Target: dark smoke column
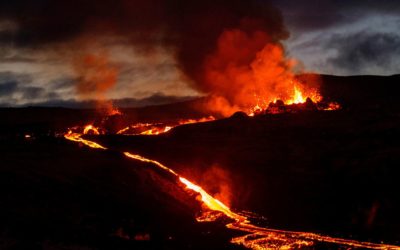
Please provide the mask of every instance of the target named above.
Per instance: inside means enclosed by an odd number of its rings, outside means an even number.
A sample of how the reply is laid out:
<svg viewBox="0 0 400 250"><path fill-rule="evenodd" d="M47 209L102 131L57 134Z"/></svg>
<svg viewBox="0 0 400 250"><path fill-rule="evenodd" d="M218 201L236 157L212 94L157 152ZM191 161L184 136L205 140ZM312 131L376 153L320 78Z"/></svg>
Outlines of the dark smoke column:
<svg viewBox="0 0 400 250"><path fill-rule="evenodd" d="M81 1L71 0L64 0L54 1L48 0L32 1L16 0L0 3L0 19L6 18L17 22L19 27L18 32L10 36L13 42L21 46L50 46L58 43L69 44L78 47L90 38L121 36L128 40L130 45L150 53L155 46L163 46L171 51L175 57L178 65L192 87L204 93L222 95L225 100L233 105L237 102L234 97L238 93L226 93L228 89L237 89L242 87L243 83L232 83L233 88L218 85L230 85L226 81L216 84L209 76L210 71L217 71L223 75L231 64L241 70L251 70L251 64L256 58L258 53L268 44L276 44L280 46L279 41L288 37L288 33L283 24L283 20L280 12L266 1L256 0L209 0L199 1L177 0L108 0L104 1L85 0ZM255 86L248 91L260 92ZM83 46L90 47L90 43Z"/></svg>

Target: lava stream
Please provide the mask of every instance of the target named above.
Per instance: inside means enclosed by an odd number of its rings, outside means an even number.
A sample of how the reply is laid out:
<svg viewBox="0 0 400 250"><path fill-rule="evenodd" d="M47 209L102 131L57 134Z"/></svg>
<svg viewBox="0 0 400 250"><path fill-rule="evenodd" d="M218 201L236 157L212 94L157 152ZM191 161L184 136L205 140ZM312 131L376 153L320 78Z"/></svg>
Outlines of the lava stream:
<svg viewBox="0 0 400 250"><path fill-rule="evenodd" d="M232 243L242 245L245 247L253 249L290 249L311 246L318 242L337 244L341 246L372 249L393 249L400 250L400 247L390 245L380 244L335 238L306 232L296 232L264 228L253 225L247 217L234 212L227 206L217 199L214 198L199 186L194 184L171 169L156 160L152 160L145 157L127 152L122 152L126 157L144 162L151 163L177 177L181 183L185 185L186 189L197 193L206 207L212 211L218 211L235 221L226 225L227 228L247 233L243 236L236 237L231 240ZM107 148L95 142L82 138L82 134L70 131L63 136L68 140L81 143L92 148L107 150ZM211 217L207 218L198 219L198 221L211 221L219 217L206 213L202 215Z"/></svg>
<svg viewBox="0 0 400 250"><path fill-rule="evenodd" d="M119 130L116 134L133 135L157 135L168 132L169 131L173 128L182 125L206 122L215 120L216 119L212 116L207 116L209 117L205 117L198 119L183 119L178 121L165 124L161 123L137 123L124 128ZM88 126L92 126L90 125L89 125L85 127L85 130ZM94 134L96 134L96 131L93 131ZM84 134L86 134L85 131Z"/></svg>

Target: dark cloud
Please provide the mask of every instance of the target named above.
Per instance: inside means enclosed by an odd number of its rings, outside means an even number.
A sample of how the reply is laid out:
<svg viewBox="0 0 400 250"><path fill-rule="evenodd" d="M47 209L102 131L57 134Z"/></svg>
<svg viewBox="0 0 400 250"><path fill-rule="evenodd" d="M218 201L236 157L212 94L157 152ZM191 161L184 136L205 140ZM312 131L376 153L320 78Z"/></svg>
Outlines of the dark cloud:
<svg viewBox="0 0 400 250"><path fill-rule="evenodd" d="M123 108L128 107L139 107L155 105L159 105L180 102L190 100L197 98L198 97L186 96L170 96L159 93L153 95L145 98L138 99L134 98L129 98L117 99L111 100L115 106ZM98 100L82 100L82 101L74 99L63 100L63 99L52 98L46 101L36 102L28 102L18 106L30 106L53 107L81 108L98 108ZM3 102L5 103L0 103L0 106L9 106L9 103Z"/></svg>
<svg viewBox="0 0 400 250"><path fill-rule="evenodd" d="M20 84L26 82L24 83L28 83L31 81L31 77L29 75L25 74L18 74L10 72L0 72L0 97L3 99L11 99L13 94L18 93L20 90Z"/></svg>
<svg viewBox="0 0 400 250"><path fill-rule="evenodd" d="M338 52L335 57L328 59L328 63L329 63L338 68L346 70L350 72L359 72L364 69L373 67L384 68L392 67L400 56L400 34L382 33L369 33L365 31L353 34L333 36L326 44L325 49L334 49Z"/></svg>
<svg viewBox="0 0 400 250"><path fill-rule="evenodd" d="M43 87L30 86L32 79L31 75L25 74L19 74L8 72L0 72L0 96L2 103L6 103L8 104L17 102L23 100L23 102L33 102L39 99L50 99L59 98L58 94ZM15 96L20 96L17 100Z"/></svg>
<svg viewBox="0 0 400 250"><path fill-rule="evenodd" d="M0 97L4 97L12 95L16 90L17 92L18 83L14 81L9 81L11 82L0 82Z"/></svg>
<svg viewBox="0 0 400 250"><path fill-rule="evenodd" d="M6 63L30 63L34 64L34 63L38 62L38 60L21 55L13 55L11 56L7 56L3 58L1 58L1 62ZM1 37L1 33L0 35Z"/></svg>
<svg viewBox="0 0 400 250"><path fill-rule="evenodd" d="M338 5L341 9L349 9L356 13L366 12L387 13L396 14L400 12L400 2L396 0L378 0L380 1L372 0L334 0L333 2Z"/></svg>
<svg viewBox="0 0 400 250"><path fill-rule="evenodd" d="M71 99L66 99L68 100L60 99L48 99L50 100L35 102L33 101L22 104L16 105L14 102L13 106L22 107L34 106L43 107L56 107L75 108L96 108L98 104L98 102L93 100L77 101L79 100ZM6 106L8 105L4 105L2 106ZM0 106L2 105L1 103Z"/></svg>
<svg viewBox="0 0 400 250"><path fill-rule="evenodd" d="M15 33L10 31L0 31L0 44L11 44L15 39Z"/></svg>
<svg viewBox="0 0 400 250"><path fill-rule="evenodd" d="M288 0L272 0L282 11L286 22L291 30L296 30L300 32L325 29L335 26L346 25L360 19L365 18L371 15L380 14L387 14L396 15L400 14L400 1L394 0L383 0L379 1L373 0L300 0L296 1Z"/></svg>
<svg viewBox="0 0 400 250"><path fill-rule="evenodd" d="M173 0L154 0L150 1L136 0L63 0L56 1L44 0L28 1L24 0L0 1L0 16L17 22L19 26L18 37L18 43L39 43L55 41L63 41L74 37L83 32L101 32L106 33L119 32L127 36L131 35L138 42L148 42L154 39L158 41L178 43L183 42L180 38L187 32L193 34L204 42L211 35L219 34L222 29L237 26L242 18L247 17L257 19L270 31L271 35L280 36L285 35L279 12L268 5L265 1L243 0L212 0L195 1ZM197 31L209 31L198 35ZM169 33L163 37L162 32Z"/></svg>
<svg viewBox="0 0 400 250"><path fill-rule="evenodd" d="M57 90L62 90L72 88L75 84L77 80L70 77L63 77L56 79L52 81L50 85L51 85L52 89Z"/></svg>
<svg viewBox="0 0 400 250"><path fill-rule="evenodd" d="M35 101L35 99L48 99L48 100L60 98L60 97L57 93L53 91L49 91L45 88L39 87L20 87L16 90L22 95L22 97L26 103L27 102Z"/></svg>
<svg viewBox="0 0 400 250"><path fill-rule="evenodd" d="M322 0L318 1L316 0L302 1L280 0L274 0L275 4L281 9L285 17L285 21L291 29L292 28L303 31L306 30L312 30L326 28L346 21L346 16L344 16L339 7L331 1L327 0Z"/></svg>
<svg viewBox="0 0 400 250"><path fill-rule="evenodd" d="M138 47L143 51L150 51L156 46L161 45L173 52L181 71L193 81L198 84L202 83L203 64L207 57L216 47L218 38L225 29L240 28L243 32L251 34L255 31L263 31L267 33L271 41L277 41L288 37L288 33L283 24L283 20L279 10L270 5L268 1L250 0L205 0L199 1L177 0L72 0L38 0L34 1L20 0L0 2L0 17L12 20L18 24L18 29L14 37L14 42L20 46L43 46L60 42L91 40L87 37L110 36L117 35L125 37L134 46Z"/></svg>
<svg viewBox="0 0 400 250"><path fill-rule="evenodd" d="M23 87L19 89L19 93L20 91L22 94L22 98L28 101L34 99L36 99L44 97L46 92L44 88L38 87Z"/></svg>
<svg viewBox="0 0 400 250"><path fill-rule="evenodd" d="M0 83L12 81L15 81L20 83L23 82L28 83L32 81L32 79L30 75L28 74L16 73L8 71L5 71L1 72L0 70Z"/></svg>
<svg viewBox="0 0 400 250"><path fill-rule="evenodd" d="M400 34L400 1L394 0L384 0L380 1L372 0L302 0L295 1L286 0L272 0L281 9L287 25L292 34L292 38L286 43L290 55L302 61L306 69L319 73L342 75L372 74L389 75L399 73L400 57L398 53L398 38Z"/></svg>
<svg viewBox="0 0 400 250"><path fill-rule="evenodd" d="M400 35L400 30L390 32L390 28L386 27L385 33L377 33L376 29L358 32L369 24L374 25L372 18L387 15L400 16L400 1L394 0L267 0L118 0L12 0L14 1L0 1L0 55L2 64L23 63L26 67L37 64L53 65L50 60L58 60L58 64L68 63L68 58L61 56L59 48L65 49L65 43L78 53L84 50L79 41L87 39L89 48L101 36L111 38L99 46L120 47L127 51L129 46L135 47L134 51L142 56L151 56L152 49L162 47L164 52L174 58L166 63L158 61L151 65L144 65L122 62L118 77L117 93L122 89L147 84L159 89L143 88L146 94L136 95L132 90L133 96L143 96L166 89L163 83L169 84L174 76L179 75L177 68L184 72L193 81L201 82L201 72L203 63L209 52L214 50L218 36L226 29L239 27L250 34L253 29L260 29L269 33L274 41L287 38L288 32L284 26L283 16L288 27L299 38L292 43L293 54L298 56L310 70L324 71L324 67L329 68L328 73L337 74L350 74L369 73L368 67L381 67L376 73L398 72L400 60L398 39ZM73 100L65 101L59 99L68 99L75 94L74 89L77 79L61 74L71 74L67 72L60 72L59 79L42 82L33 82L44 80L33 73L32 75L15 74L11 72L0 72L0 102L17 104L25 102L34 103L38 101L49 100L46 104L91 105ZM174 99L156 94L146 100L130 98L118 100L120 105L127 106L167 102ZM242 26L242 20L250 17L255 20ZM337 51L337 55L331 56L330 49ZM28 52L44 52L39 56ZM284 15L274 7L270 3L278 7ZM361 23L362 28L354 27ZM387 23L394 27L396 23ZM175 95L178 91L169 91ZM339 34L331 37L333 32ZM400 26L400 18L396 21Z"/></svg>
<svg viewBox="0 0 400 250"><path fill-rule="evenodd" d="M176 67L174 64L164 63L160 63L155 65L150 65L153 67L148 67L150 66L142 64L128 65L124 65L124 66L120 68L119 74L119 78L131 79L135 77L136 76L148 76L156 74L160 76L164 76L176 71Z"/></svg>
<svg viewBox="0 0 400 250"><path fill-rule="evenodd" d="M159 93L157 93L148 97L140 99L130 98L128 98L113 100L113 104L119 107L138 107L154 105L160 105L164 104L173 103L189 100L196 98L197 97L187 96L170 96Z"/></svg>
<svg viewBox="0 0 400 250"><path fill-rule="evenodd" d="M0 18L0 45L10 44L15 38L15 36L17 28L15 24L16 23L11 22L7 20L1 20ZM0 11L1 13L1 9Z"/></svg>

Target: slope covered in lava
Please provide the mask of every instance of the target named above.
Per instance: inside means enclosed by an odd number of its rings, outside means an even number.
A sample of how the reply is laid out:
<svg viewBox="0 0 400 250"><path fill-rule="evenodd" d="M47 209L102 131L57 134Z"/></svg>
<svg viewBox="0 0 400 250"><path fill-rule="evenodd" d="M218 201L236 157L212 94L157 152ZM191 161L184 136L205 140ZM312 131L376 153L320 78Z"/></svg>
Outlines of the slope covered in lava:
<svg viewBox="0 0 400 250"><path fill-rule="evenodd" d="M204 249L212 245L219 248L234 249L238 248L228 243L234 234L224 229L224 224L214 223L210 225L198 224L194 219L199 206L194 197L188 196L171 177L150 167L149 164L131 161L117 152L104 152L80 147L61 138L42 137L34 139L17 139L6 142L1 140L0 147L2 161L0 167L0 249L172 249Z"/></svg>
<svg viewBox="0 0 400 250"><path fill-rule="evenodd" d="M400 201L396 196L397 182L400 172L398 167L400 162L397 142L400 138L400 119L398 115L400 104L397 98L399 77L333 77L325 76L324 96L338 99L343 106L342 111L314 111L273 115L262 115L251 118L239 113L227 119L205 123L180 126L163 135L155 137L137 136L98 136L93 139L112 148L125 151L133 151L164 163L206 188L210 193L219 197L239 210L249 210L265 216L271 226L286 229L319 232L337 236L354 237L363 240L385 241L395 242L400 236L400 218L397 212L400 208Z"/></svg>

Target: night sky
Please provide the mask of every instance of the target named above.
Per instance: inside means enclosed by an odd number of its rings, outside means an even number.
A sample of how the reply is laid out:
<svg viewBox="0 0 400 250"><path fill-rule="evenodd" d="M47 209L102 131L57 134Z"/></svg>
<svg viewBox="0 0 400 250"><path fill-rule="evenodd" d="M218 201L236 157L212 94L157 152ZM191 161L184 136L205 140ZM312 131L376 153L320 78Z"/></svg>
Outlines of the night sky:
<svg viewBox="0 0 400 250"><path fill-rule="evenodd" d="M271 23L271 27L264 28L271 33L271 39L279 40L285 46L288 57L297 59L307 72L340 75L390 75L400 73L400 1L392 0L369 1L343 0L274 0L264 9L245 7L246 2L265 3L261 0L245 1L207 1L181 6L179 0L153 1L165 3L161 7L153 6L137 1L54 1L45 0L31 1L17 0L0 3L0 106L12 106L31 105L80 107L98 96L77 93L77 67L75 62L86 53L95 54L106 58L105 66L118 69L116 82L104 92L102 98L113 99L120 106L135 106L166 103L190 98L201 94L192 82L196 80L196 63L208 47L203 45L213 39L212 35L208 36L206 31L217 34L218 29L248 15L253 15L263 20L262 26ZM209 14L208 26L203 32L192 31L190 25L203 17L203 12ZM189 37L197 35L201 38L198 46L188 47ZM224 15L214 29L212 20L216 20L221 10ZM209 13L210 6L217 2L214 15ZM131 10L124 13L124 6L129 2ZM233 6L223 7L234 2Z"/></svg>

